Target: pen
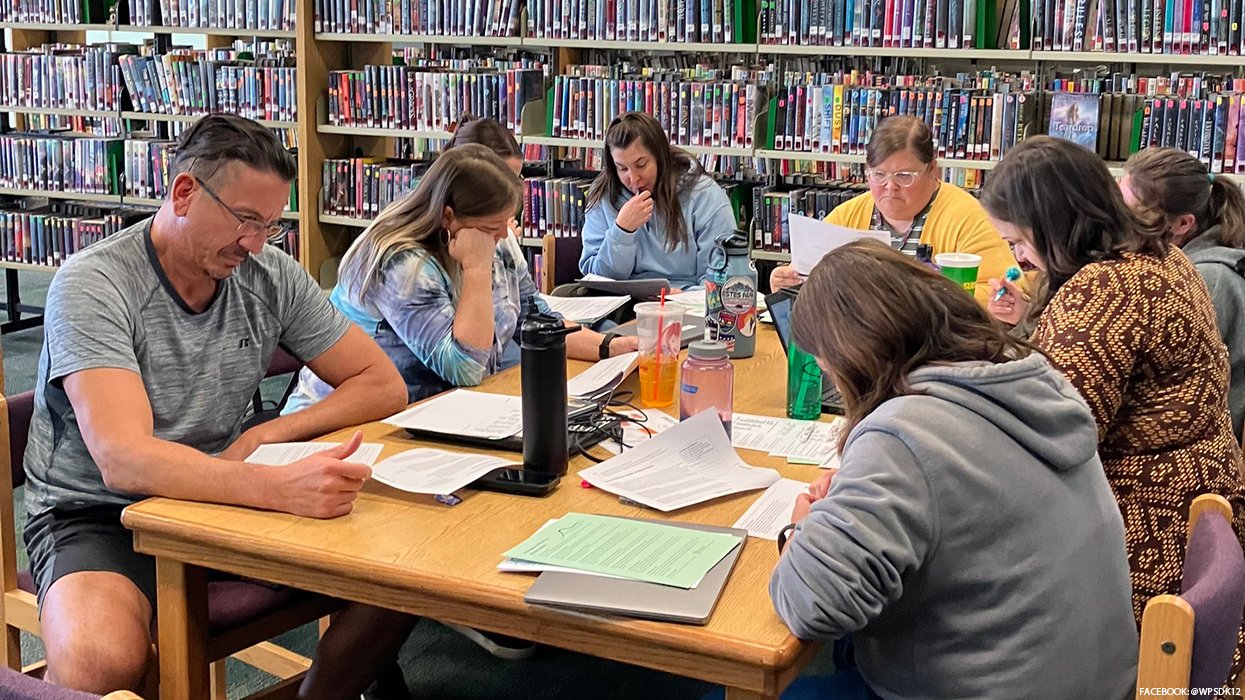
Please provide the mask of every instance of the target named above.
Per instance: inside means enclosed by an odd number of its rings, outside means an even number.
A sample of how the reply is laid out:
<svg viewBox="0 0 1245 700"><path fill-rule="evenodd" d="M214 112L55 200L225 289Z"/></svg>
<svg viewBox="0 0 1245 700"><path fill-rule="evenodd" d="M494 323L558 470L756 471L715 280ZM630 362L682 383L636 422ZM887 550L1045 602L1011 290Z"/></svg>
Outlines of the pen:
<svg viewBox="0 0 1245 700"><path fill-rule="evenodd" d="M1020 279L1021 273L1020 269L1014 266L1007 269L1005 275L1006 280L1014 282ZM994 303L1000 300L1007 291L1006 286L1001 286L993 299Z"/></svg>

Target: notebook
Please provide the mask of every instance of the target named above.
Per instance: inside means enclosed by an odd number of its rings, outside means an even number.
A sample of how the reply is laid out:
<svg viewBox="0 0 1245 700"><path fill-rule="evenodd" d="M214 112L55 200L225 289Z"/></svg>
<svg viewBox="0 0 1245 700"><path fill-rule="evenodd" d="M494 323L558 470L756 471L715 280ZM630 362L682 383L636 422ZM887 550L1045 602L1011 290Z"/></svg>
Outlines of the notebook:
<svg viewBox="0 0 1245 700"><path fill-rule="evenodd" d="M785 355L787 351L790 336L791 320L791 309L798 291L797 287L783 290L766 296L766 303ZM822 413L843 414L842 398L831 380L823 372L822 385Z"/></svg>
<svg viewBox="0 0 1245 700"><path fill-rule="evenodd" d="M685 589L659 584L587 574L546 571L537 578L524 597L526 603L567 609L698 625L706 624L720 596L726 582L746 542L748 533L742 529L661 520L662 524L706 531L729 533L741 537L741 542L710 570L695 588Z"/></svg>

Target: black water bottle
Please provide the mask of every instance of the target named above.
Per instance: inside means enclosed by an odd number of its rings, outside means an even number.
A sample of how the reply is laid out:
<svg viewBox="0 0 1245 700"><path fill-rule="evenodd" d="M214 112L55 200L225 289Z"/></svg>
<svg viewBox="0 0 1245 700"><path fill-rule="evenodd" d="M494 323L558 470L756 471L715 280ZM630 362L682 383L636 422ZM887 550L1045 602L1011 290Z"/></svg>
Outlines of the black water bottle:
<svg viewBox="0 0 1245 700"><path fill-rule="evenodd" d="M579 330L578 326L566 326L562 320L539 312L533 300L529 300L526 317L520 330L522 423L524 470L528 472L545 473L560 476L567 474L569 460L566 373L566 334Z"/></svg>

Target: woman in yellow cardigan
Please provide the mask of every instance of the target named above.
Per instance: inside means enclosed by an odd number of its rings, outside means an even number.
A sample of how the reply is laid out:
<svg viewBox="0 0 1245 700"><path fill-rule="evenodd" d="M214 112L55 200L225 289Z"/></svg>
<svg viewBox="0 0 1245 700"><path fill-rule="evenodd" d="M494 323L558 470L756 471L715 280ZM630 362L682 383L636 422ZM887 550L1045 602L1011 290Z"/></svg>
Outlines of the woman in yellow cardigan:
<svg viewBox="0 0 1245 700"><path fill-rule="evenodd" d="M991 224L984 210L974 197L962 189L940 180L932 135L924 121L913 116L893 116L880 121L866 148L866 174L870 190L836 207L825 220L829 223L853 229L888 231L892 238L892 247L914 252L919 244L931 245L935 253L960 252L982 256L978 279L1004 278L1006 269L1016 264L1012 253ZM771 273L770 282L772 290L799 285L804 280L791 266L779 266ZM978 284L976 295L983 307L989 302L989 285Z"/></svg>

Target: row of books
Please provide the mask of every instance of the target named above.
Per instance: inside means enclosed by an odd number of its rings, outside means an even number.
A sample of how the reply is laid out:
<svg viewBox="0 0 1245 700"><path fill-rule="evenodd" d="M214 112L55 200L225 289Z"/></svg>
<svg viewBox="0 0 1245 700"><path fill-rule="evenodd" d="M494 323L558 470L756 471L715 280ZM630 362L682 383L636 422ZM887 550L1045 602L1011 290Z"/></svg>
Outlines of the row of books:
<svg viewBox="0 0 1245 700"><path fill-rule="evenodd" d="M542 237L549 234L560 237L579 237L583 228L586 206L586 194L593 180L586 178L554 178L536 177L524 179L524 199L522 225L524 235L530 237Z"/></svg>
<svg viewBox="0 0 1245 700"><path fill-rule="evenodd" d="M1155 98L1147 101L1142 109L1140 132L1141 143L1146 146L1168 146L1182 149L1199 158L1207 165L1212 173L1245 173L1245 95L1238 93L1218 95L1208 100L1188 100L1173 98Z"/></svg>
<svg viewBox="0 0 1245 700"><path fill-rule="evenodd" d="M33 209L0 209L0 258L6 261L38 265L59 266L71 255L145 217L146 212L132 208L101 208L61 203Z"/></svg>
<svg viewBox="0 0 1245 700"><path fill-rule="evenodd" d="M128 0L124 8L129 12L125 20L132 26L159 26L193 28L213 28L271 30L286 31L295 29L295 4L290 0L158 0Z"/></svg>
<svg viewBox="0 0 1245 700"><path fill-rule="evenodd" d="M527 33L530 37L585 40L608 40L646 42L688 42L726 44L738 43L746 45L755 42L755 21L757 10L755 0L528 0Z"/></svg>
<svg viewBox="0 0 1245 700"><path fill-rule="evenodd" d="M405 34L410 35L445 35L469 37L504 37L517 35L518 21L525 0L316 0L314 11L314 28L316 32Z"/></svg>
<svg viewBox="0 0 1245 700"><path fill-rule="evenodd" d="M25 52L0 53L0 98L6 106L112 111L121 109L122 96L120 76L117 60L122 53L131 49L130 45L112 44L85 46L70 44L46 44Z"/></svg>
<svg viewBox="0 0 1245 700"><path fill-rule="evenodd" d="M764 93L755 82L740 80L699 81L695 80L633 80L559 75L554 78L548 123L553 137L602 140L613 118L632 110L646 112L656 117L673 142L682 145L739 148L751 148L754 142L756 115L764 106Z"/></svg>
<svg viewBox="0 0 1245 700"><path fill-rule="evenodd" d="M1242 0L1034 0L1034 49L1050 51L1094 51L1166 54L1239 55L1245 52L1245 39Z"/></svg>
<svg viewBox="0 0 1245 700"><path fill-rule="evenodd" d="M1019 0L764 0L761 6L759 37L762 44L915 48L945 48L1018 49L1027 46L1027 17L1021 18L1022 10Z"/></svg>
<svg viewBox="0 0 1245 700"><path fill-rule="evenodd" d="M522 106L543 96L543 72L538 69L522 69L472 73L433 72L408 66L367 66L362 70L330 71L328 83L328 118L331 125L411 129L419 131L446 131L464 115L496 119L517 132L522 126Z"/></svg>
<svg viewBox="0 0 1245 700"><path fill-rule="evenodd" d="M297 120L296 69L292 67L241 65L213 60L204 52L191 50L151 56L124 55L119 58L120 71L132 102L137 111L160 114L199 115L220 112L231 113L254 119L293 121Z"/></svg>
<svg viewBox="0 0 1245 700"><path fill-rule="evenodd" d="M775 252L790 252L789 217L790 213L821 219L825 218L834 208L865 191L864 186L847 186L839 185L804 187L782 191L774 187L757 187L752 190L752 204L753 212L751 233L753 250L761 250Z"/></svg>
<svg viewBox="0 0 1245 700"><path fill-rule="evenodd" d="M323 182L320 201L321 214L366 219L373 219L390 204L415 187L429 166L429 162L413 162L396 159L355 158L351 159L325 159L322 170Z"/></svg>
<svg viewBox="0 0 1245 700"><path fill-rule="evenodd" d="M34 22L79 24L84 23L103 23L108 21L108 11L104 0L9 0L0 5L0 22Z"/></svg>
<svg viewBox="0 0 1245 700"><path fill-rule="evenodd" d="M119 163L123 150L123 139L100 138L65 135L6 134L0 136L0 187L47 191L64 191L93 194L120 194Z"/></svg>
<svg viewBox="0 0 1245 700"><path fill-rule="evenodd" d="M151 199L164 199L168 194L168 188L176 141L167 139L149 138L130 138L124 141L123 154L123 196ZM298 211L297 179L291 182L290 198L286 208L287 211Z"/></svg>

